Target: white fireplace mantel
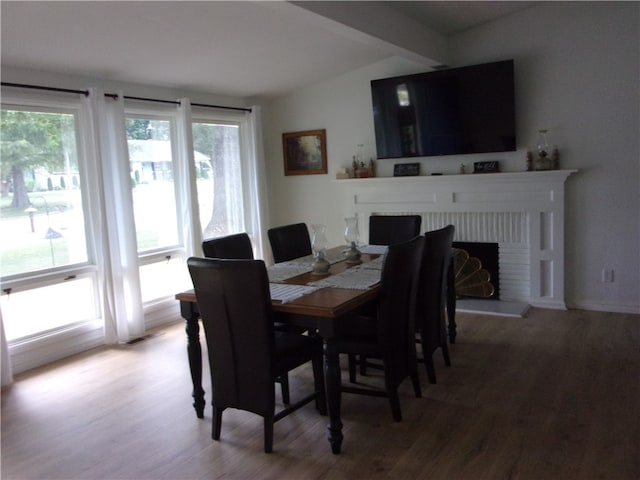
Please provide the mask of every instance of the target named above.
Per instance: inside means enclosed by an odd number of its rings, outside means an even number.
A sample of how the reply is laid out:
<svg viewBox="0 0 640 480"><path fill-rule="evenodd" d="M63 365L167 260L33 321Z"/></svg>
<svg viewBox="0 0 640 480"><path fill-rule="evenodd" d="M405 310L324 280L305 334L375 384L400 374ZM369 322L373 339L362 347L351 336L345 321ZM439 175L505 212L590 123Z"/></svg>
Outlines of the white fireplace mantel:
<svg viewBox="0 0 640 480"><path fill-rule="evenodd" d="M555 170L551 171L379 178L336 180L348 196L351 212L359 218L361 238L368 239L368 217L372 214L421 214L423 221L423 232L452 224L456 227L455 241L495 242L499 244L500 298L504 300L523 301L539 307L565 309L564 284L564 185L567 178L578 170Z"/></svg>

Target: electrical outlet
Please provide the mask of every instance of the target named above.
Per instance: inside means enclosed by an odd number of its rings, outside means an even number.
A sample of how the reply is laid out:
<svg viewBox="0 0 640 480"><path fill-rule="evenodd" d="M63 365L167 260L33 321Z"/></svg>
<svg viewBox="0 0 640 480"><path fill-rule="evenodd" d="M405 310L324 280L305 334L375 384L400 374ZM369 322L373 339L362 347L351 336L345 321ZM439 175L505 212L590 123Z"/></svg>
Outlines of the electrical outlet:
<svg viewBox="0 0 640 480"><path fill-rule="evenodd" d="M602 272L602 282L607 283L613 283L614 281L614 270L610 269L603 269Z"/></svg>

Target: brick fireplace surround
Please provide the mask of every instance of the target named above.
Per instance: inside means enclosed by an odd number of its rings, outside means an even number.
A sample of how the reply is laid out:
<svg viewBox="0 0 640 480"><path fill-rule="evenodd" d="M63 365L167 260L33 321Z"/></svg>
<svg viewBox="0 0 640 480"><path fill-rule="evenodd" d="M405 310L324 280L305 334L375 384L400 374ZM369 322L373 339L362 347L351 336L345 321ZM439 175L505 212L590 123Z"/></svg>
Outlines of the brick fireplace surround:
<svg viewBox="0 0 640 480"><path fill-rule="evenodd" d="M500 302L512 302L546 308L566 309L564 293L564 185L567 178L578 170L557 170L551 171L381 178L338 180L339 185L344 185L352 213L358 216L361 239L368 239L368 217L372 214L421 214L423 231L433 230L452 223L456 228L454 241L469 242L493 242L499 244Z"/></svg>

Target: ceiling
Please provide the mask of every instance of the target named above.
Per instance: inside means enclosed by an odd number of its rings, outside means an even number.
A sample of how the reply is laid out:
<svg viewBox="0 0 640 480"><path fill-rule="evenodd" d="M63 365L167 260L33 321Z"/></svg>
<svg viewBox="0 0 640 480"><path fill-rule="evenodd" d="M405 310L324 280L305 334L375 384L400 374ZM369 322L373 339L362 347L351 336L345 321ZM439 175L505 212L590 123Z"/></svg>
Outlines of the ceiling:
<svg viewBox="0 0 640 480"><path fill-rule="evenodd" d="M221 1L106 1L102 2L4 1L0 2L2 68L30 69L200 92L243 97L275 96L346 72L394 55L413 55L412 60L423 60L425 64L437 62L422 50L412 52L411 42L402 37L409 33L434 43L446 43L446 37L529 7L536 2L502 1L283 2Z"/></svg>

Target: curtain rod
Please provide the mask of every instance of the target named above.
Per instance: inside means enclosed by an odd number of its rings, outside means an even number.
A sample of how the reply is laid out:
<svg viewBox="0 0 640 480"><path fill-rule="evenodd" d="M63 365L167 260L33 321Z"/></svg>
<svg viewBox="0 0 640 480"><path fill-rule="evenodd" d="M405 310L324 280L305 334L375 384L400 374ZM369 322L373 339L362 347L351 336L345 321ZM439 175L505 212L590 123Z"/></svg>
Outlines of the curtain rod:
<svg viewBox="0 0 640 480"><path fill-rule="evenodd" d="M69 93L80 94L85 96L89 96L89 90L84 90L68 89L52 87L22 84L7 82L1 82L1 86L13 87L31 89ZM191 103L192 106L221 109L251 112L251 108L203 104L199 103ZM123 95L124 99L162 103L180 105L179 101L157 99ZM114 99L118 99L118 94L112 93L105 93L104 96Z"/></svg>
<svg viewBox="0 0 640 480"><path fill-rule="evenodd" d="M79 90L50 87L31 85L22 84L6 82L1 82L1 86L15 87L20 88L41 90L61 92L68 93L72 93L81 94L85 96L89 96L89 91L85 90Z"/></svg>

